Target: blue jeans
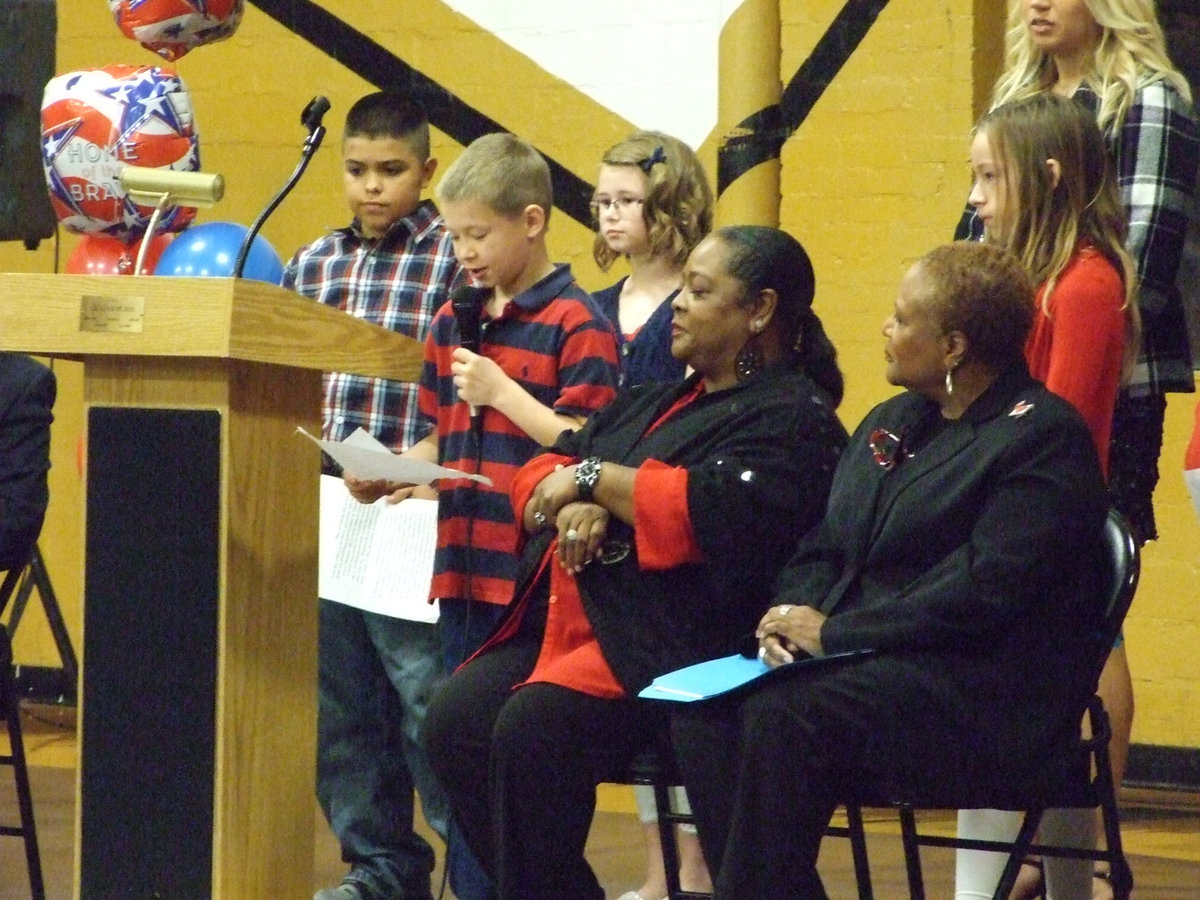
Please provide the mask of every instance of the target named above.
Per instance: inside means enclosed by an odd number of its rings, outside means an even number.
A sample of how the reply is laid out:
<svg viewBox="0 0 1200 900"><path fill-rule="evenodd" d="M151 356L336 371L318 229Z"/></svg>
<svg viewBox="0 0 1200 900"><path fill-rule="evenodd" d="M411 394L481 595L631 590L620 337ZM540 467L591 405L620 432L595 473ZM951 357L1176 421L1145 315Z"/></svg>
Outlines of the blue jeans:
<svg viewBox="0 0 1200 900"><path fill-rule="evenodd" d="M435 853L427 841L414 831L414 787L419 794L426 821L444 838L448 833L448 811L446 798L432 775L418 738L430 696L442 678L444 669L436 626L366 612L346 605L321 599L319 613L317 797L341 848L343 860L353 866L347 879L356 883L371 900L428 900Z"/></svg>
<svg viewBox="0 0 1200 900"><path fill-rule="evenodd" d="M503 606L467 600L442 598L439 602L440 611L439 622L445 671L451 673L481 646L506 610ZM493 900L496 896L494 885L461 836L457 825L451 819L451 833L447 845L447 867L451 889L459 900Z"/></svg>

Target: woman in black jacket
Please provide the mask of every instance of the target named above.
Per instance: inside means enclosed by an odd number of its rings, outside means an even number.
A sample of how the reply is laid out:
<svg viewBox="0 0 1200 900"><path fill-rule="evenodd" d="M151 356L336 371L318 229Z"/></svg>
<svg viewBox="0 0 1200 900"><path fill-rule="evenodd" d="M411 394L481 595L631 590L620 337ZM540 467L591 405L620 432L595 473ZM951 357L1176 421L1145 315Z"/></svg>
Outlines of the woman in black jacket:
<svg viewBox="0 0 1200 900"><path fill-rule="evenodd" d="M429 708L424 734L429 756L469 845L494 877L501 900L602 900L604 894L582 853L594 809L595 786L622 771L664 724L661 710L635 697L657 674L730 651L754 629L760 599L787 558L789 536L805 532L820 516L845 433L833 412L843 387L832 347L812 309L813 271L799 242L777 229L747 226L723 230L705 239L688 258L682 292L673 300L672 353L694 371L684 382L632 389L522 469L514 481L513 504L525 527L521 572L511 612L482 650L451 677Z"/></svg>
<svg viewBox="0 0 1200 900"><path fill-rule="evenodd" d="M761 656L770 666L857 649L875 653L781 672L758 682L749 694L685 707L672 729L718 899L825 898L815 864L821 837L835 805L858 792L875 793L986 790L989 785L1023 786L1032 793L1060 778L1046 762L1050 749L1075 736L1092 687L1089 650L1099 593L1092 584L1107 506L1095 447L1079 413L1028 375L1022 351L1033 313L1033 289L1016 259L994 246L960 242L933 250L908 271L884 331L888 381L907 390L875 408L857 429L840 460L823 522L805 538L775 584L772 603L757 627Z"/></svg>

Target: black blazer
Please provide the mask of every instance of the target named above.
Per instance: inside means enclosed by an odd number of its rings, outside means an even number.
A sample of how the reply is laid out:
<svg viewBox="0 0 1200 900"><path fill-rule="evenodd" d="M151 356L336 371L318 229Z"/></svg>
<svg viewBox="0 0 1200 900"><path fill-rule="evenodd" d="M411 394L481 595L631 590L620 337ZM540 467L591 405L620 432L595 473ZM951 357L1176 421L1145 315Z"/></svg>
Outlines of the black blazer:
<svg viewBox="0 0 1200 900"><path fill-rule="evenodd" d="M938 726L972 741L980 730L997 736L988 746L1009 762L1033 759L1066 728L1077 730L1082 707L1092 689L1090 632L1101 616L1098 553L1107 504L1101 469L1085 423L1072 407L1029 376L1023 365L1006 372L956 423L942 420L935 404L909 392L875 407L856 431L840 461L824 520L802 543L776 583L775 603L811 604L829 615L820 635L826 653L872 647L887 659L919 659L915 672L923 690L955 713ZM902 690L884 679L879 691Z"/></svg>
<svg viewBox="0 0 1200 900"><path fill-rule="evenodd" d="M52 371L30 357L14 353L0 352L0 570L24 563L41 530L48 501L47 472L49 468L50 425L53 418L51 411L56 398L56 380Z"/></svg>

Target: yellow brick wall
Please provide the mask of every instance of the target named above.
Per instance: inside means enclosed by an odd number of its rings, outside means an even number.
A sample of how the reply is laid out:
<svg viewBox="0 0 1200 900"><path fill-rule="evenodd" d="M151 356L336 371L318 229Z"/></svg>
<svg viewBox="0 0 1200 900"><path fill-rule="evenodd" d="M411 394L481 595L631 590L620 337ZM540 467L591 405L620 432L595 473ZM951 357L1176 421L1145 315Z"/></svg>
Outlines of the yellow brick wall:
<svg viewBox="0 0 1200 900"><path fill-rule="evenodd" d="M851 59L783 150L781 222L810 250L818 276L818 307L840 352L849 387L842 415L849 425L891 391L882 379L880 328L905 265L932 246L950 237L967 191L966 136L994 72L998 11L993 0L891 0ZM221 206L200 213L198 221L251 221L292 171L304 135L297 116L316 92L330 97L329 136L306 176L264 229L264 235L285 259L299 245L346 219L338 175L340 123L350 103L371 86L249 5L239 33L226 42L195 50L176 64L194 98L204 170L224 173L229 189ZM593 179L600 152L634 127L439 3L324 0L324 7L496 120L525 136L584 179ZM1200 616L1194 598L1200 531L1179 477L1179 462L1190 425L1191 398L1171 400L1158 506L1163 539L1146 551L1143 583L1127 628L1138 700L1135 742L1200 748L1200 722L1188 712L1200 703ZM79 368L59 361L61 393L54 435L51 514L42 545L76 645L80 624L81 495L74 457L81 429ZM117 33L104 4L90 0L59 0L58 72L118 62L152 64L158 59ZM782 81L789 81L843 5L842 0L782 0ZM611 280L590 263L590 232L559 213L551 224L554 257L571 261L585 287L596 288ZM55 657L39 615L33 611L19 634L17 654L26 663L53 665ZM0 243L0 271L54 271L53 244L30 254L17 243ZM443 135L435 134L435 153L445 166L459 149ZM713 173L718 135L711 135L700 151ZM64 235L59 258L65 260L75 240Z"/></svg>
<svg viewBox="0 0 1200 900"><path fill-rule="evenodd" d="M845 422L855 424L874 403L893 392L883 380L881 326L892 305L898 280L909 264L932 246L951 237L967 192L966 135L972 123L972 19L969 3L894 0L883 11L860 46L783 149L781 226L795 234L811 253L817 277L817 309L826 322L847 374L847 396L842 412ZM786 84L844 4L838 0L786 3L782 68Z"/></svg>

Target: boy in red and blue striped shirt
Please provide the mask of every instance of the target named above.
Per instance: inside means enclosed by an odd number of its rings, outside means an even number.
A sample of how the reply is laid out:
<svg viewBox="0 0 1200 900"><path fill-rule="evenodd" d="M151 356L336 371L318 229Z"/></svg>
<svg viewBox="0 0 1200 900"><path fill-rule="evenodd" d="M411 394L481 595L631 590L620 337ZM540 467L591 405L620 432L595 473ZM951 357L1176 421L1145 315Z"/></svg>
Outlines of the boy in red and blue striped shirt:
<svg viewBox="0 0 1200 900"><path fill-rule="evenodd" d="M573 278L569 266L551 264L544 239L553 196L548 166L533 146L509 134L491 134L474 141L448 170L435 191L458 261L481 292L481 338L478 354L464 348L451 304L441 307L428 333L419 404L431 431L410 453L492 479L491 488L469 481L442 482L439 503L439 539L431 594L441 600L442 637L448 665L454 667L474 651L512 596L517 530L507 490L517 469L566 429L573 429L614 397L618 374L615 338L607 322ZM473 430L471 410L477 410L478 420Z"/></svg>
<svg viewBox="0 0 1200 900"><path fill-rule="evenodd" d="M469 480L439 481L438 541L431 594L440 604L439 627L447 670L452 671L481 645L513 596L518 530L508 493L515 471L567 429L574 429L615 395L619 369L615 337L607 320L573 278L570 267L551 263L544 239L552 202L550 171L543 157L527 142L508 134L489 134L474 141L448 170L434 192L458 261L475 287L480 325L478 352L466 349L451 302L437 312L427 337L418 405L430 431L404 455L490 477L491 487ZM405 498L413 488L346 479L355 497L368 503L390 489L393 501ZM467 886L455 883L454 846L451 847L451 883L457 897L476 900Z"/></svg>

